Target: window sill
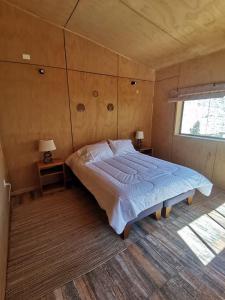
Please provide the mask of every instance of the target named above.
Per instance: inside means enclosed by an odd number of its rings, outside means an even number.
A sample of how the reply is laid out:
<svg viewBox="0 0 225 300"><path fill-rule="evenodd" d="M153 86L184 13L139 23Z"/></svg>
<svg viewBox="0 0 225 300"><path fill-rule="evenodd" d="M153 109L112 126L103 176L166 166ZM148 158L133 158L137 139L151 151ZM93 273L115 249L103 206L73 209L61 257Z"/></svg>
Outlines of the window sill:
<svg viewBox="0 0 225 300"><path fill-rule="evenodd" d="M187 138L199 140L209 141L216 142L224 142L225 144L225 140L224 138L208 137L197 136L185 134L180 134L174 133L174 136L182 137Z"/></svg>

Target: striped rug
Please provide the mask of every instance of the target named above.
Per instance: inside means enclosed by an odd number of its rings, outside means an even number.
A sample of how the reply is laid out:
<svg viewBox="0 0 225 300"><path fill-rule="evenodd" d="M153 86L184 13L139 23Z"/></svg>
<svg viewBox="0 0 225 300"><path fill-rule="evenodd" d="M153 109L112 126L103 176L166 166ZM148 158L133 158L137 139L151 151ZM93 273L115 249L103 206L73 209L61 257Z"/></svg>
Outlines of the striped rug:
<svg viewBox="0 0 225 300"><path fill-rule="evenodd" d="M19 205L12 210L10 241L10 247L8 267L6 299L10 300L29 299L35 299L53 290L57 287L63 285L72 279L79 277L110 259L114 255L124 250L126 246L123 240L113 232L113 231L107 224L107 220L102 216L102 212L90 194L84 190L77 188L36 199L25 204Z"/></svg>

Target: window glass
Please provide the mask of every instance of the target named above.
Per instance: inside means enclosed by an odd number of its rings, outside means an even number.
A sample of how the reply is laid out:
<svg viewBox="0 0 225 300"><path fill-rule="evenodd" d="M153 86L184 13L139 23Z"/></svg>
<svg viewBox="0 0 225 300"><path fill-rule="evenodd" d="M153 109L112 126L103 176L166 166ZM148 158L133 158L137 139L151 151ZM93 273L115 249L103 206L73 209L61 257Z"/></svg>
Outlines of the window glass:
<svg viewBox="0 0 225 300"><path fill-rule="evenodd" d="M183 111L182 115L180 133L182 134L198 136L213 137L225 139L225 97L223 98L203 99L199 100L183 101Z"/></svg>

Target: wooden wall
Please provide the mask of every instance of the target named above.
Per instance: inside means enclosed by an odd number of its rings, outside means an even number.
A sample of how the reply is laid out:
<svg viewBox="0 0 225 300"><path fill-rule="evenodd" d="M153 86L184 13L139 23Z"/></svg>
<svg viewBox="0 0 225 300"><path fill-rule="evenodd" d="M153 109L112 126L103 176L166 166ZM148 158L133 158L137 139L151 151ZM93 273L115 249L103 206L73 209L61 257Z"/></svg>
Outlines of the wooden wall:
<svg viewBox="0 0 225 300"><path fill-rule="evenodd" d="M153 87L155 76L154 71L145 66L121 57L114 53L77 35L59 28L9 6L5 2L0 2L0 88L1 92L0 105L0 129L11 181L14 191L21 192L36 188L38 184L35 163L40 157L38 150L38 139L52 138L55 140L57 149L54 153L54 157L60 157L64 159L75 149L87 143L91 143L107 138L114 138L121 137L126 138L133 137L136 129L144 130L146 146L151 144L151 137ZM77 112L77 103L84 103L86 108L84 112ZM31 55L31 61L21 59L24 52ZM114 106L114 111L108 111L107 106L111 102ZM41 76L38 72L39 68L44 68L45 74ZM131 79L138 82L135 86L130 85ZM93 91L97 91L99 96L93 97Z"/></svg>
<svg viewBox="0 0 225 300"><path fill-rule="evenodd" d="M7 264L8 244L8 240L9 218L9 201L8 203L9 195L9 190L3 186L3 179L7 179L6 168L1 145L1 140L0 143L0 299L4 299L5 294L6 274Z"/></svg>
<svg viewBox="0 0 225 300"><path fill-rule="evenodd" d="M220 187L225 188L225 142L213 140L188 137L174 134L176 103L168 103L168 91L178 87L182 87L215 82L225 81L225 73L224 69L225 61L225 51L221 51L216 53L195 59L157 71L156 76L154 103L152 141L155 155L161 158L173 161L193 168L201 172L207 176Z"/></svg>
<svg viewBox="0 0 225 300"><path fill-rule="evenodd" d="M119 78L118 85L118 138L126 138L128 137L134 140L134 133L138 130L144 129L145 138L145 142L147 145L151 145L151 123L152 109L153 103L148 99L152 99L154 94L154 83L150 83L146 81L137 80L135 85L131 85L129 79L125 78Z"/></svg>
<svg viewBox="0 0 225 300"><path fill-rule="evenodd" d="M0 62L0 87L2 99L0 106L1 115L0 122L3 144L6 150L5 154L12 183L15 186L23 187L23 183L26 182L26 186L30 187L36 184L33 180L37 178L35 166L35 162L39 157L37 141L43 138L49 138L54 137L57 147L57 155L64 157L68 155L72 150L68 100L67 97L67 89L66 70L60 69L45 67L46 74L43 76L39 75L37 66L25 64L6 63Z"/></svg>
<svg viewBox="0 0 225 300"><path fill-rule="evenodd" d="M76 149L86 144L108 138L115 139L117 138L117 81L116 77L96 74L84 73L86 72L69 71L69 81L71 105L71 117L74 146ZM76 108L81 101L85 106L85 112L78 112ZM111 103L115 106L113 111L107 111L107 103ZM93 91L97 91L98 96L93 95Z"/></svg>

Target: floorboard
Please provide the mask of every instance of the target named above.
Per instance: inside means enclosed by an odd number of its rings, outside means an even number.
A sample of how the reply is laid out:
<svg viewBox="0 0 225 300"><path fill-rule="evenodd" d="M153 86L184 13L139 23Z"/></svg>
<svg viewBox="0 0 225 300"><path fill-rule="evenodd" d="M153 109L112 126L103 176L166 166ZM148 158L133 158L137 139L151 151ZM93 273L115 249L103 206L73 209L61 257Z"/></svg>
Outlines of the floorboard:
<svg viewBox="0 0 225 300"><path fill-rule="evenodd" d="M151 299L155 300L216 299L225 299L225 191L215 187L211 196L207 198L197 193L191 206L181 203L177 204L173 209L170 218L156 221L152 218L148 217L134 225L128 240L124 241L117 236L109 226L104 215L90 194L81 188L74 189L31 201L20 202L13 210L10 240L10 254L9 261L7 299L33 299L52 300L95 299Z"/></svg>

